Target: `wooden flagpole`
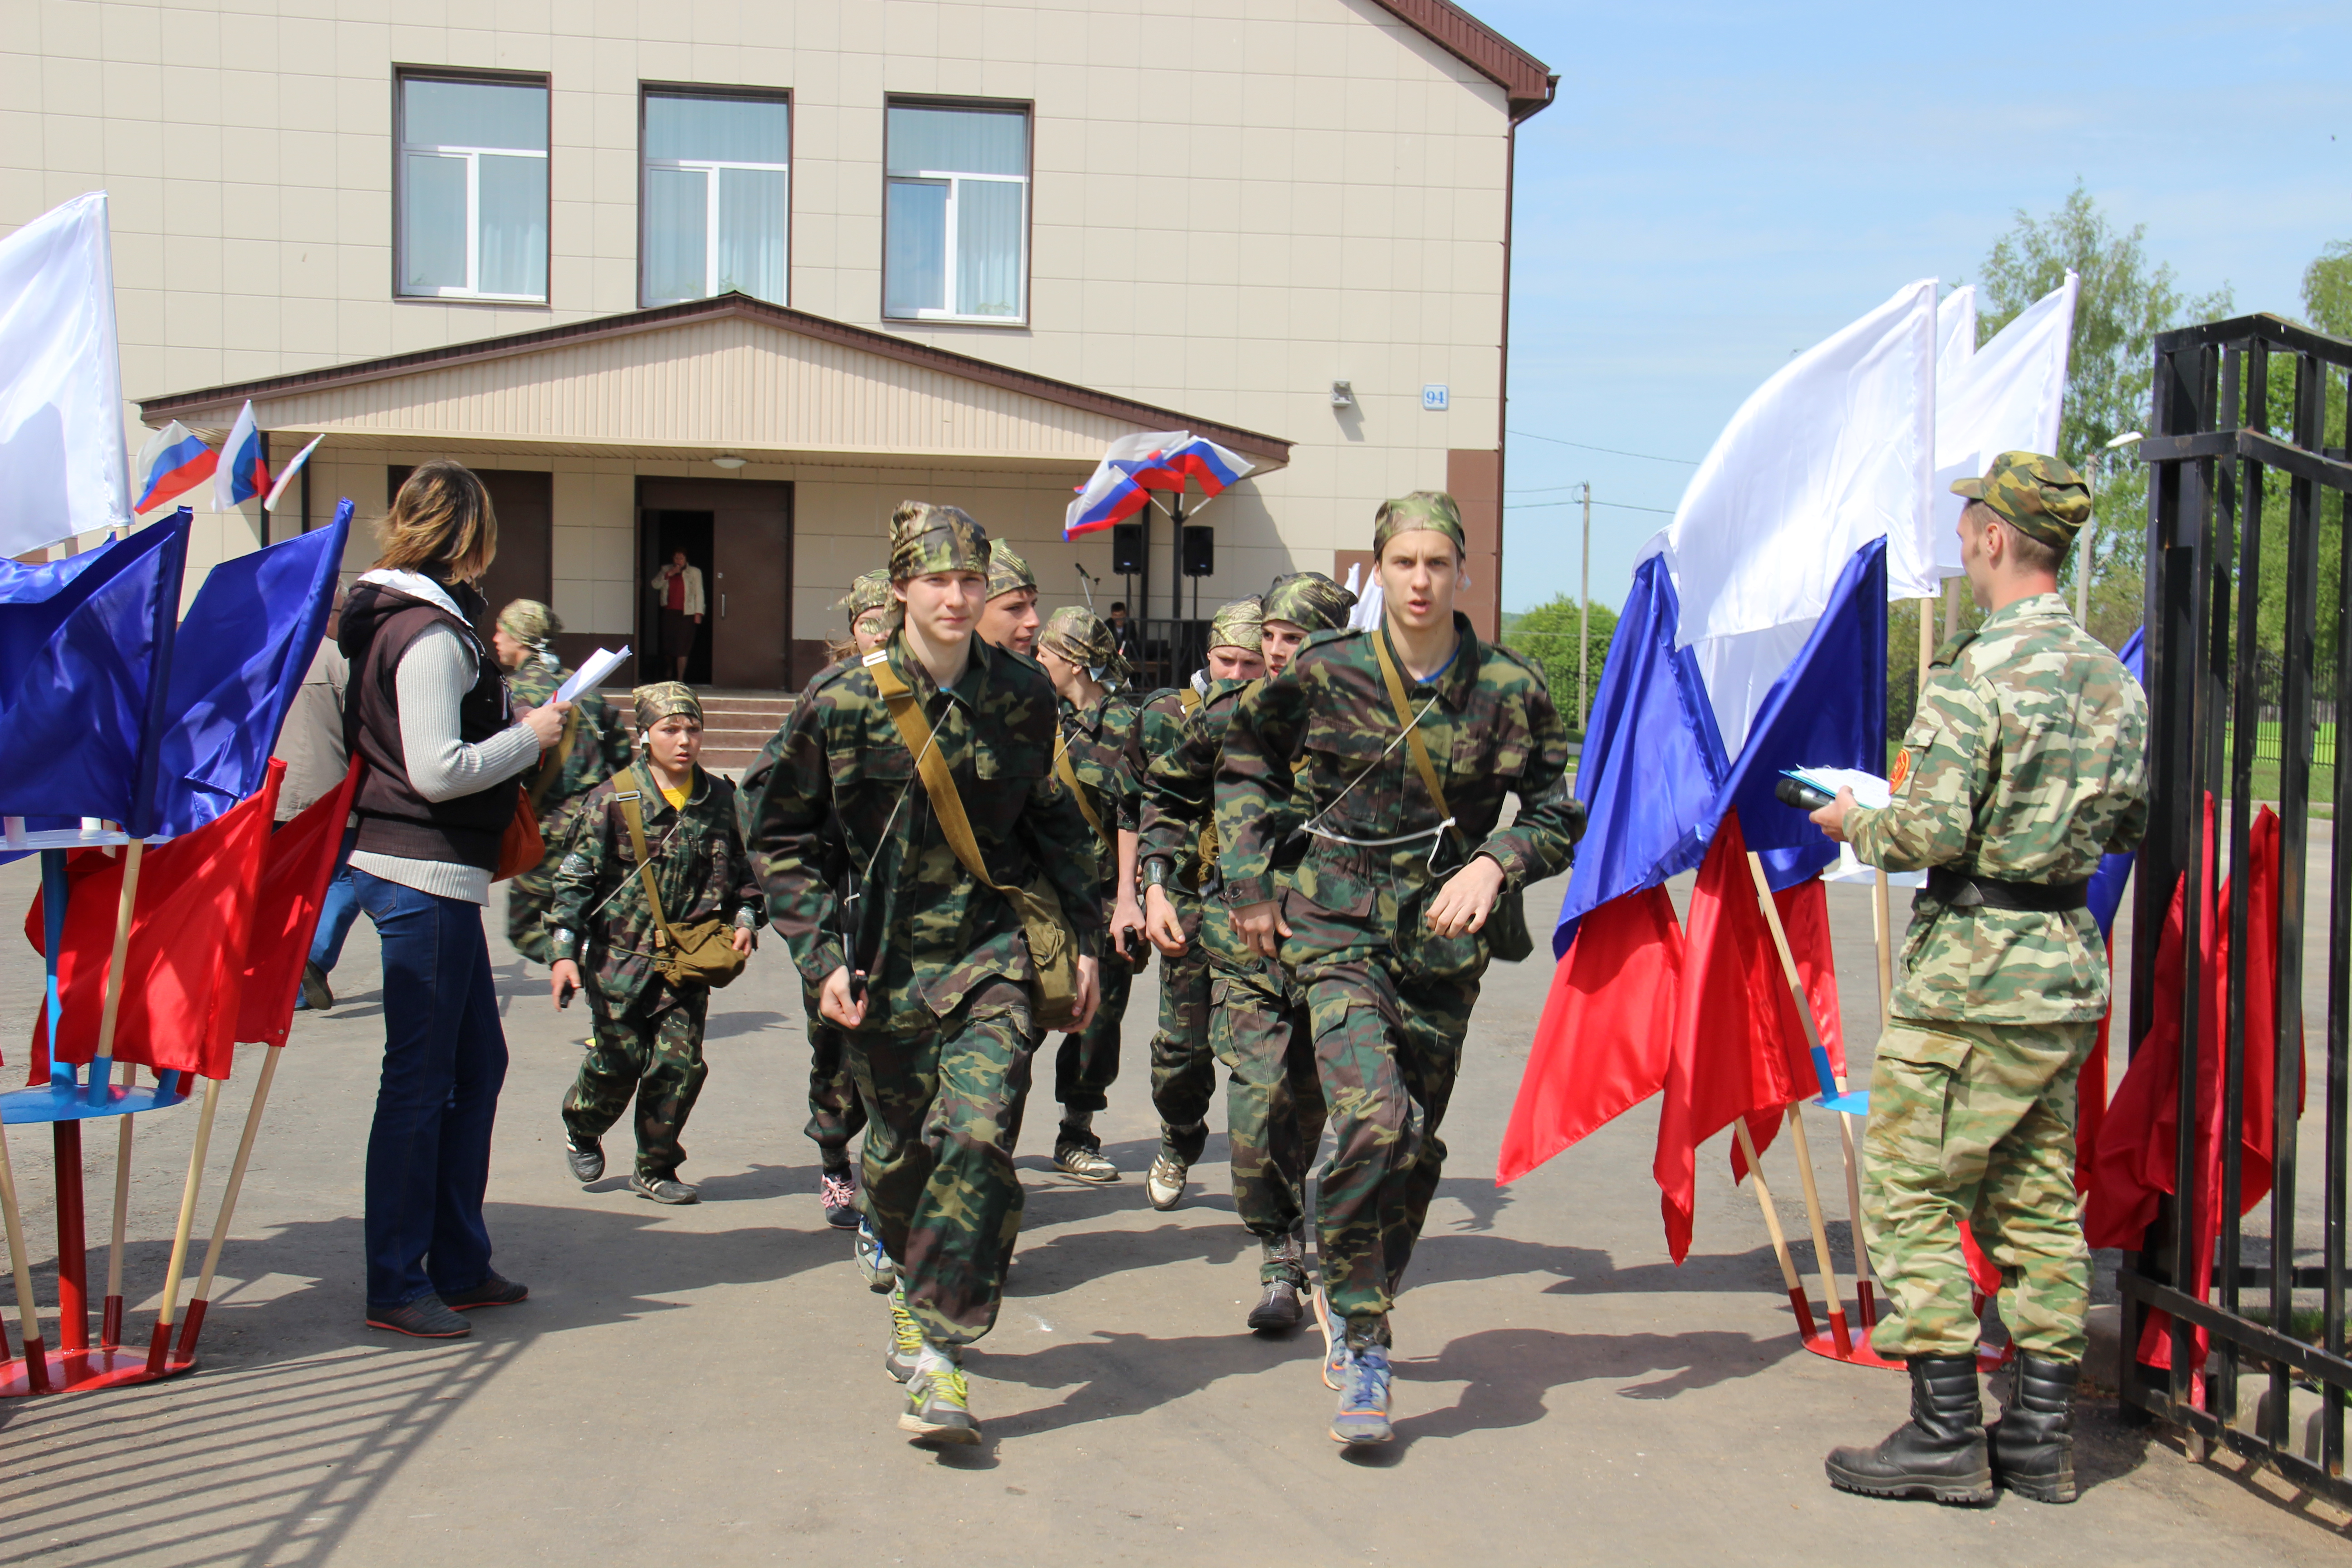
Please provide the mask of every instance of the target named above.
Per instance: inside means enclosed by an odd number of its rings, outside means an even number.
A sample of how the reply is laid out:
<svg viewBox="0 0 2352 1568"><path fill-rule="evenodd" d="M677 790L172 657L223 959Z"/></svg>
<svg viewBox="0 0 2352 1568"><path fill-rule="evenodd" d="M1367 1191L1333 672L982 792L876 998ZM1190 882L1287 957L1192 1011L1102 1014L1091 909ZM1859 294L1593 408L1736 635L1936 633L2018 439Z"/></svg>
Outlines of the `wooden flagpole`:
<svg viewBox="0 0 2352 1568"><path fill-rule="evenodd" d="M164 1367L195 1208L197 1195L221 1089L221 1080L206 1079L205 1095L180 1205L163 1300L150 1346L146 1371L152 1375L161 1375Z"/></svg>
<svg viewBox="0 0 2352 1568"><path fill-rule="evenodd" d="M1833 1260L1829 1249L1820 1196L1798 1101L1787 1107L1787 1123L1794 1149L1812 1238L1817 1253L1817 1268L1825 1300L1832 1342L1841 1360L1852 1356L1852 1340ZM1759 854L1750 850L1748 857L1755 886L1776 947L1785 978L1811 1047L1819 1047L1818 1030Z"/></svg>
<svg viewBox="0 0 2352 1568"><path fill-rule="evenodd" d="M1736 1139L1748 1168L1750 1184L1754 1189L1791 1305L1795 1312L1802 1341L1810 1342L1816 1331L1816 1325L1760 1166L1760 1163L1743 1116L1733 1120Z"/></svg>
<svg viewBox="0 0 2352 1568"><path fill-rule="evenodd" d="M124 1258L134 1117L126 1114L120 1117L107 1289L101 1317L100 1343L109 1349L121 1344ZM104 994L96 1060L110 1062L116 1037L134 906L144 848L143 841L133 838L127 848L116 929ZM126 1089L136 1084L136 1064L125 1064L123 1084Z"/></svg>
<svg viewBox="0 0 2352 1568"><path fill-rule="evenodd" d="M208 1309L210 1294L283 1046L272 1046L268 1049L244 1126L201 1273L173 1358L183 1364L193 1359L194 1350Z"/></svg>
<svg viewBox="0 0 2352 1568"><path fill-rule="evenodd" d="M19 1202L4 1127L0 1127L0 1219L5 1219L5 1234L17 1299L26 1386L33 1393L48 1391L47 1367L26 1252Z"/></svg>

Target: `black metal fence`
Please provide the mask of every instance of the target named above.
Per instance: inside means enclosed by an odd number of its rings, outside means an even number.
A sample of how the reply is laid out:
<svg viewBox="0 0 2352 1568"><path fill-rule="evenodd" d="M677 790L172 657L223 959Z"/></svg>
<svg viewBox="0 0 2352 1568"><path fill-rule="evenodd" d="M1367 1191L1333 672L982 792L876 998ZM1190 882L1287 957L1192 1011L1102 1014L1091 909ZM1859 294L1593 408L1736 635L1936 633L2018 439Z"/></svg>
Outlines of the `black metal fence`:
<svg viewBox="0 0 2352 1568"><path fill-rule="evenodd" d="M2257 315L2158 336L2151 431L2140 452L2151 464L2147 620L2153 813L2136 881L2129 1037L2142 1041L2156 1023L2158 938L2177 883L2188 877L2182 952L2204 952L2205 800L2227 797L2216 822L2222 868L2248 867L2254 800L2275 798L2281 820L2274 1027L2260 1036L2248 1031L2249 900L2242 876L2229 912L2225 1016L2211 1026L2199 963L2181 964L2179 1094L2174 1192L2119 1273L2124 1303L2120 1387L2126 1401L2188 1429L2193 1455L2219 1443L2274 1466L2294 1483L2346 1502L2345 1419L2352 1367L2346 1355L2347 1075L2352 1054L2352 853L2335 837L2325 885L2305 888L2312 778L2322 736L2333 763L2335 717L2352 690L2352 638L2338 637L2331 668L2317 667L2318 587L2331 581L2340 626L2352 594L2341 525L2352 468L2324 435L2344 408L2352 343ZM2324 1068L2310 1074L2311 1112L2324 1128L2321 1158L2308 1160L2299 1123L2305 1060L2304 953L2307 916L2326 921ZM2274 1125L2272 1194L2242 1221L2243 1128L2266 1111ZM2200 1141L2200 1066L2221 1052L2220 1161ZM2151 1310L2171 1313L2169 1371L2140 1365L2134 1352ZM2284 599L2284 647L2264 650L2257 633L2263 595ZM2245 1102L2249 1053L2267 1058L2275 1093L2268 1108ZM2286 475L2284 528L2265 527L2265 475ZM2215 1236L2210 1300L2187 1289L2204 1237ZM2291 428L2270 427L2272 384L2291 377ZM2352 805L2352 780L2333 769L2331 802L2339 823ZM2275 795L2255 789L2258 763L2276 770ZM2192 1363L2199 1330L2211 1342L2201 1378Z"/></svg>

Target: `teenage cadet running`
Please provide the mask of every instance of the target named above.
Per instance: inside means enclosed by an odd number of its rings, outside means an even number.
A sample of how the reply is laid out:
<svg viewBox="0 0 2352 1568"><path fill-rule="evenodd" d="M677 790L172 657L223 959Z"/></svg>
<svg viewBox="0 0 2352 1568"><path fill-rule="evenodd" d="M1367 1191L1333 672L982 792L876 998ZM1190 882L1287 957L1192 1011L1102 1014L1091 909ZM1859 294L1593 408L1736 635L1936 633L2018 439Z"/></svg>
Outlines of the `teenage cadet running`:
<svg viewBox="0 0 2352 1568"><path fill-rule="evenodd" d="M1247 943L1283 963L1311 1012L1316 1060L1338 1142L1319 1184L1319 1262L1328 1345L1324 1378L1341 1393L1330 1436L1350 1445L1390 1440L1389 1314L1443 1171L1445 1149L1438 1135L1489 950L1487 922L1501 893L1566 868L1583 826L1583 810L1563 789L1568 736L1540 676L1509 650L1482 643L1453 605L1462 575L1465 532L1453 498L1426 490L1382 505L1376 515L1374 572L1385 595L1384 626L1311 638L1285 672L1243 697L1227 730L1215 800L1226 900ZM1307 841L1292 885L1279 888L1272 874L1287 806L1303 810ZM1509 829L1496 829L1506 793L1517 796L1519 812ZM1423 752L1433 767L1442 800L1423 781Z"/></svg>

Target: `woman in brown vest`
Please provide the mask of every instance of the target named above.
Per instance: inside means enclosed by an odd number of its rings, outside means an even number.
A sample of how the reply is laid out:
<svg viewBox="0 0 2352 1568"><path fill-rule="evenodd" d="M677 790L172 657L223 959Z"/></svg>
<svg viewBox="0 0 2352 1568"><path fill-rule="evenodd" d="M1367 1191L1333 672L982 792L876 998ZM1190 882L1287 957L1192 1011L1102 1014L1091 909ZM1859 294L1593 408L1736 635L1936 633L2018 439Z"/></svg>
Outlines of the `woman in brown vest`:
<svg viewBox="0 0 2352 1568"><path fill-rule="evenodd" d="M477 584L497 553L496 515L481 481L462 465L444 460L423 464L405 480L380 528L383 555L348 593L337 639L350 664L345 727L364 766L353 805L358 826L350 861L361 905L382 936L386 1047L366 1163L367 1323L419 1337L458 1338L470 1331L462 1310L522 1301L528 1290L495 1273L482 1213L493 1122L508 1059L481 918L506 826L516 812L519 778L559 735L569 704L551 701L514 722L499 665L474 629L488 613Z"/></svg>

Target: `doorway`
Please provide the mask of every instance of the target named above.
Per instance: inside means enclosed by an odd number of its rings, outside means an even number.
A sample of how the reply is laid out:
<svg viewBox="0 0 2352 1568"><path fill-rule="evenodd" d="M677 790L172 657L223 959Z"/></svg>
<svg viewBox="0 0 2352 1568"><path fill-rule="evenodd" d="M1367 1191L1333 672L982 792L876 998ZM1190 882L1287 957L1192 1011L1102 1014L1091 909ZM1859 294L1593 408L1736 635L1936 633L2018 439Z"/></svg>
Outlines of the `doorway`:
<svg viewBox="0 0 2352 1568"><path fill-rule="evenodd" d="M638 643L650 656L638 666L648 679L670 678L669 650L656 652L661 623L660 604L650 586L656 570L680 550L702 574L706 608L687 662L688 684L765 691L785 689L791 670L792 488L789 484L721 479L643 479L638 483Z"/></svg>

